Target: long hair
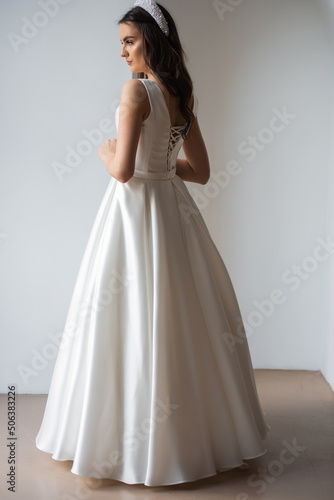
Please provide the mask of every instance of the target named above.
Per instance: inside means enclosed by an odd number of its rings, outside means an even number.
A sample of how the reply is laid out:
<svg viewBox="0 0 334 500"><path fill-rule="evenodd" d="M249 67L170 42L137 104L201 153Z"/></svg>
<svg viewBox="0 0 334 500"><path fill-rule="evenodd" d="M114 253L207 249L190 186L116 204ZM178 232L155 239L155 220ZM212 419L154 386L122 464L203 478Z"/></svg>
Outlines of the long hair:
<svg viewBox="0 0 334 500"><path fill-rule="evenodd" d="M183 138L185 138L190 129L195 117L191 107L193 104L192 98L193 94L193 84L190 76L185 64L185 53L181 44L175 23L172 17L166 9L159 4L157 4L165 17L169 27L169 36L167 37L162 31L152 16L140 7L135 7L129 10L118 22L118 24L131 22L135 24L137 28L141 33L143 38L143 56L146 64L154 76L161 81L171 94L175 96L180 96L180 110L188 125L187 132L182 131Z"/></svg>

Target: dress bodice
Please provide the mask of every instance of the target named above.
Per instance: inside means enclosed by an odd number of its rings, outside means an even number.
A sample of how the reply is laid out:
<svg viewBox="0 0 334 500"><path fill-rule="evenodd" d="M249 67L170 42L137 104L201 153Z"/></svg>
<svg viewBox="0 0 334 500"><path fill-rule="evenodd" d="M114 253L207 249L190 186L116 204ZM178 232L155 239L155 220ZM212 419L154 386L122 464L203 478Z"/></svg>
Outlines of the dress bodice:
<svg viewBox="0 0 334 500"><path fill-rule="evenodd" d="M147 79L138 79L144 84L149 98L150 106L150 115L143 121L136 155L134 176L144 178L168 180L175 175L176 165L176 161L181 147L183 143L182 131L187 129L187 124L180 126L171 126L169 111L164 96L160 87L153 80ZM119 105L115 115L117 132L119 123ZM195 97L194 114L196 114L197 108L197 100Z"/></svg>

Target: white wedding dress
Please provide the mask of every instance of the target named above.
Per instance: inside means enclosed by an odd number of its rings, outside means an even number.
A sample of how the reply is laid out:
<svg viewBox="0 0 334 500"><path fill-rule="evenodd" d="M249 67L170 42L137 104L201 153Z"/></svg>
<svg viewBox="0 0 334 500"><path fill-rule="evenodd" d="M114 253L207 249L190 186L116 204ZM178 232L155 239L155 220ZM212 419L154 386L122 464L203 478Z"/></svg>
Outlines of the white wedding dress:
<svg viewBox="0 0 334 500"><path fill-rule="evenodd" d="M172 127L163 92L153 80L140 79L148 92L151 110L149 117L143 122L137 152L134 176L125 184L111 178L94 222L76 282L53 375L43 419L35 445L56 460L73 460L72 472L83 476L112 478L129 484L142 483L148 486L166 485L197 480L244 464L244 460L259 456L266 452L263 441L270 431L259 403L246 336L240 334L242 325L240 310L229 275L202 217L183 180L175 174L176 159L182 144L181 127ZM116 113L116 123L118 128L118 109Z"/></svg>

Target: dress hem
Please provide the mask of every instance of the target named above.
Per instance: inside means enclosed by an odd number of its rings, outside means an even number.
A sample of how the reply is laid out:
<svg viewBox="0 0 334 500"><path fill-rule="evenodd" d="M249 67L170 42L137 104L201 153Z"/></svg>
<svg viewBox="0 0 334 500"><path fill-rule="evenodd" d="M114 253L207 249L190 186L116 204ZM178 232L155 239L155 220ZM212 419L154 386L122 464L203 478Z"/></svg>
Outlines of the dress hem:
<svg viewBox="0 0 334 500"><path fill-rule="evenodd" d="M86 474L77 472L72 469L71 468L70 472L76 475L83 477L91 478L99 480L102 479L106 479L118 481L130 485L142 485L150 487L170 486L184 483L188 483L193 482L210 477L239 468L242 470L248 470L248 464L245 463L244 460L250 460L258 458L264 455L269 450L265 449L264 451L256 455L252 456L244 457L241 462L235 465L232 465L221 467L215 470L215 472L210 472L209 474L202 476L169 483L155 484L151 484L139 481L137 482L126 481L125 479L121 479L117 477L112 477L108 476L98 477L86 475ZM55 458L52 452L43 450L43 449L36 445L38 449L51 455L52 459L59 461L74 461L74 458Z"/></svg>

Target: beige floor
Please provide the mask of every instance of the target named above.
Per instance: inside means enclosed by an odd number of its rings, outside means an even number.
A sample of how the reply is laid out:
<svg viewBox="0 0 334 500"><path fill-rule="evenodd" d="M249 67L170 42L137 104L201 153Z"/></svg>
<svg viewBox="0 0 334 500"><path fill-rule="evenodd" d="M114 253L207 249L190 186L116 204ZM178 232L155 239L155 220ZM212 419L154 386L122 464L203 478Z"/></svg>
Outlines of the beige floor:
<svg viewBox="0 0 334 500"><path fill-rule="evenodd" d="M100 481L82 477L70 472L72 461L60 462L35 447L35 438L41 422L46 400L46 395L19 395L17 407L17 426L18 430L17 453L18 464L15 494L7 491L6 476L8 472L6 440L6 419L7 395L0 395L1 415L0 444L0 498L20 500L117 500L169 498L182 499L257 500L334 500L334 394L320 372L267 370L256 370L255 375L260 398L272 431L271 436L266 441L268 452L260 458L249 461L250 470L234 470L190 483L161 487L149 487L142 485L131 485L107 479Z"/></svg>

